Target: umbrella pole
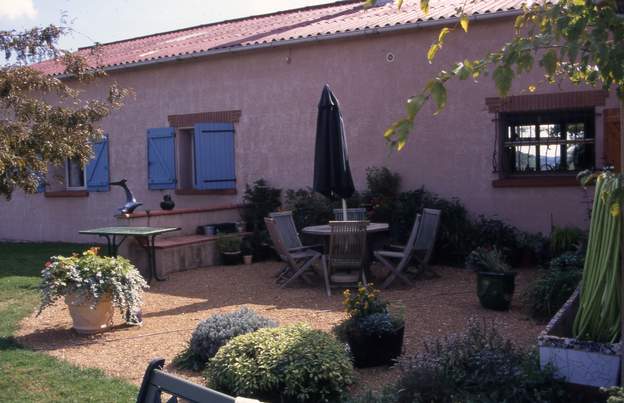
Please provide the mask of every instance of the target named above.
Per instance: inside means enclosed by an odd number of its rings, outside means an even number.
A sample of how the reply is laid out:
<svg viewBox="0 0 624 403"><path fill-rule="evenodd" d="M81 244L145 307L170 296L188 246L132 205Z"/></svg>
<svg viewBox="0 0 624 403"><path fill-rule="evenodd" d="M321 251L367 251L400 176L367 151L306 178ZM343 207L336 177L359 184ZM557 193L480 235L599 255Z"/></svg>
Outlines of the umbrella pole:
<svg viewBox="0 0 624 403"><path fill-rule="evenodd" d="M343 198L342 201L343 217L343 221L347 221L348 220L347 215L347 206L346 199Z"/></svg>

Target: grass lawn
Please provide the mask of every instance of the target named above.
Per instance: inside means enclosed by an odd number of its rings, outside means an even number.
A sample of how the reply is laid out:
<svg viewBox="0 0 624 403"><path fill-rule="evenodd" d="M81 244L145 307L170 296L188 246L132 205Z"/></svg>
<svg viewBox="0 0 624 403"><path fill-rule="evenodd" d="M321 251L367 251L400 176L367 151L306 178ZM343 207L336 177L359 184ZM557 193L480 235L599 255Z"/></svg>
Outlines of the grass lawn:
<svg viewBox="0 0 624 403"><path fill-rule="evenodd" d="M0 243L0 402L130 402L136 400L137 388L127 382L107 377L100 371L91 369L83 370L44 354L24 349L16 343L12 336L20 320L31 312L37 305L39 300L38 291L39 275L44 262L52 255L67 254L84 249L84 245L68 244L12 244Z"/></svg>

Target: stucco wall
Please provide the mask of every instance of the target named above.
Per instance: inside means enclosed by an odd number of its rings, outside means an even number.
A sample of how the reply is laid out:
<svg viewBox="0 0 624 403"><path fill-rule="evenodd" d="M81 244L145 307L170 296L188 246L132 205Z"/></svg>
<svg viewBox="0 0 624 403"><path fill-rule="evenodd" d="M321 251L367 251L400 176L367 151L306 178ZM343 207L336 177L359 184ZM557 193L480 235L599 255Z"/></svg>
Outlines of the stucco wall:
<svg viewBox="0 0 624 403"><path fill-rule="evenodd" d="M476 22L468 34L453 35L432 66L427 63L425 53L438 30L424 29L396 34L261 50L114 72L109 78L134 89L136 96L101 124L110 137L110 169L112 181L125 176L144 208L156 209L165 191L147 190L146 129L168 126L167 115L228 110L242 110L241 120L236 125L236 162L238 195L234 196L173 196L178 207L202 207L240 201L245 184L264 176L272 185L283 188L298 188L312 185L313 153L318 98L324 83L329 83L340 100L347 130L352 172L358 189L365 186L365 167L385 165L401 174L404 189L425 187L446 197L459 197L474 214L495 215L525 230L548 232L551 221L559 225L587 225L587 210L591 195L580 188L493 188L492 155L495 142L495 124L485 105L485 98L497 95L490 78L483 78L479 85L469 82L454 83L449 89L449 101L445 111L437 117L432 117L433 107L427 106L420 116L406 149L399 153L388 151L382 132L403 113L405 99L419 90L434 73L457 59L478 57L511 35L512 21ZM122 191L114 186L110 192L90 194L87 198L56 199L16 192L11 202L0 201L0 239L88 241L77 234L78 229L115 224L113 215L123 198ZM518 94L530 83L537 83L540 92L561 91L544 83L537 68L534 73L517 81L513 93ZM601 164L602 120L599 107L596 121L597 165ZM87 88L87 96L101 93L104 82ZM385 58L388 52L395 54L395 61L389 64ZM616 101L612 95L608 102L615 107ZM579 90L565 85L562 90Z"/></svg>

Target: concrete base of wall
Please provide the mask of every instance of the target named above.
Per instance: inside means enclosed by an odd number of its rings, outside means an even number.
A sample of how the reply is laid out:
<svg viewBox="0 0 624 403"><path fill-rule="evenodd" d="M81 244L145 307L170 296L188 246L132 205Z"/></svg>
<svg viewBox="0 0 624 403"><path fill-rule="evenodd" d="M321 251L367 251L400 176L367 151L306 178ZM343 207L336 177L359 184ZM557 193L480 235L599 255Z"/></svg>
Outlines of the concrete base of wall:
<svg viewBox="0 0 624 403"><path fill-rule="evenodd" d="M156 270L159 278L167 277L171 273L215 265L219 263L215 240L208 240L204 242L165 248L156 248ZM140 270L147 279L148 273L147 252L138 242L133 239L129 239L119 248L119 255L126 257Z"/></svg>

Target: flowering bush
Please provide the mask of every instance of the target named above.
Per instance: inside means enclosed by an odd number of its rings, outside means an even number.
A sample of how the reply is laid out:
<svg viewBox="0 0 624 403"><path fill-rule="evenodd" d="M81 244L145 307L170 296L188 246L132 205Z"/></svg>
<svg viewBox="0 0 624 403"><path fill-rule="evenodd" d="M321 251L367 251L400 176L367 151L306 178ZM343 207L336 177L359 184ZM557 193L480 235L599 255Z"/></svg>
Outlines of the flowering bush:
<svg viewBox="0 0 624 403"><path fill-rule="evenodd" d="M95 306L102 297L110 295L114 305L118 307L123 314L129 313L129 320L139 320L135 316L142 303L142 290L148 288L147 284L135 266L129 261L122 257L104 257L98 255L99 248L93 247L80 254L74 254L68 257L60 256L53 256L42 271L42 280L40 285L41 295L41 301L39 312L51 305L60 298L69 294L76 296L78 301Z"/></svg>

